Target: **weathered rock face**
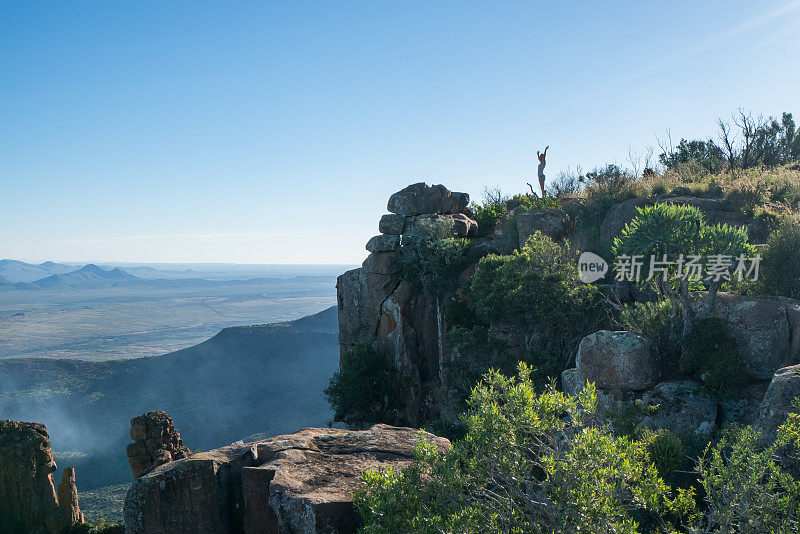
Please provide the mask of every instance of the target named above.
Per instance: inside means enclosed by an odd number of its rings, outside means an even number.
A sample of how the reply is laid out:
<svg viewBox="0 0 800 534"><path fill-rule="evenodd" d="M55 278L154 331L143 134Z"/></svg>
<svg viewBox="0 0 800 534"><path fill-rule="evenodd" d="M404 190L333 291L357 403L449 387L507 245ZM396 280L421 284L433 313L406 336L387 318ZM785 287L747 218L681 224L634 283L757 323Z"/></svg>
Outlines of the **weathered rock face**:
<svg viewBox="0 0 800 534"><path fill-rule="evenodd" d="M445 222L444 229L449 228L448 236L459 237L473 236L477 231L477 225L467 207L470 198L464 193L454 193L439 185L414 184L391 196L387 207L392 213L383 216L379 224L380 236L373 237L366 247L371 253L359 268L344 273L337 279L337 295L339 319L339 338L341 354L346 354L360 343L387 350L396 368L409 378L404 396L405 404L395 423L416 425L427 408L433 390L442 384L442 356L445 351L444 298L436 298L423 289L401 280L397 258L404 246L412 245L430 223Z"/></svg>
<svg viewBox="0 0 800 534"><path fill-rule="evenodd" d="M359 525L359 517L353 506L352 493L363 486L359 476L363 471L388 467L401 468L410 463L414 447L419 437L445 451L450 445L447 440L414 429L377 425L368 430L350 431L335 429L304 429L296 433L247 444L241 442L158 467L134 482L127 495L125 503L125 525L127 534L235 533L354 533Z"/></svg>
<svg viewBox="0 0 800 534"><path fill-rule="evenodd" d="M150 469L171 461L180 459L191 455L191 451L183 445L182 440L169 415L162 411L156 411L143 414L131 420L130 436L135 441L127 446L127 454L134 477L139 477L143 473Z"/></svg>
<svg viewBox="0 0 800 534"><path fill-rule="evenodd" d="M451 192L442 185L429 186L423 182L410 185L398 192L393 194L388 201L387 210L392 213L407 216L412 216L426 214L441 214L462 213L469 203L469 196L465 193Z"/></svg>
<svg viewBox="0 0 800 534"><path fill-rule="evenodd" d="M717 417L717 402L703 391L699 383L689 380L663 381L647 391L640 398L648 406L657 406L653 414L646 415L643 419L642 424L649 429L654 430L665 428L677 433L700 433L706 435L710 434L714 427Z"/></svg>
<svg viewBox="0 0 800 534"><path fill-rule="evenodd" d="M370 252L387 252L396 250L400 245L400 236L382 234L373 237L367 242L366 249Z"/></svg>
<svg viewBox="0 0 800 534"><path fill-rule="evenodd" d="M651 341L633 332L615 332L603 330L586 336L580 343L576 359L576 366L580 383L593 382L598 388L611 389L641 390L656 384L662 376L661 362L655 347Z"/></svg>
<svg viewBox="0 0 800 534"><path fill-rule="evenodd" d="M56 469L46 428L43 424L2 420L0 424L0 531L5 532L25 531L35 534L59 534L71 525L83 522L83 517L78 506L74 469L66 469L57 494L55 489L52 474Z"/></svg>
<svg viewBox="0 0 800 534"><path fill-rule="evenodd" d="M800 396L800 364L780 369L775 373L759 408L758 418L756 425L762 432L762 439L769 444L775 439L778 427L785 422L788 414L796 411L792 407L793 400Z"/></svg>
<svg viewBox="0 0 800 534"><path fill-rule="evenodd" d="M792 328L789 319L789 309L794 319L797 302L790 299L764 299L738 296L724 293L720 293L717 298L717 305L711 314L724 320L730 331L736 337L740 361L747 375L754 380L769 380L778 369L788 364L797 354L798 347L793 345L793 341L800 333L800 329Z"/></svg>
<svg viewBox="0 0 800 534"><path fill-rule="evenodd" d="M562 238L568 230L568 226L565 212L560 209L538 209L519 213L516 218L517 222L518 238L518 243L522 246L532 234L538 231L547 236L555 240Z"/></svg>

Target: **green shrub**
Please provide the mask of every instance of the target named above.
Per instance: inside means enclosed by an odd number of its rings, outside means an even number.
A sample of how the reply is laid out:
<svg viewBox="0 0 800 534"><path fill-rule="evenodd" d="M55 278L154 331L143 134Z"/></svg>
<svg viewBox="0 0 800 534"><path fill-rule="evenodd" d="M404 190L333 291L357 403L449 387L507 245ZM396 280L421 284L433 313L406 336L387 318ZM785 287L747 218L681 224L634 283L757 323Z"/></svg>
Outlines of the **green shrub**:
<svg viewBox="0 0 800 534"><path fill-rule="evenodd" d="M699 526L703 532L788 533L797 532L800 525L800 483L788 473L781 469L776 459L775 446L763 448L758 445L759 432L749 427L738 429L734 428L725 433L718 443L709 446L700 460L698 469L701 483L705 493L706 509Z"/></svg>
<svg viewBox="0 0 800 534"><path fill-rule="evenodd" d="M519 207L521 211L530 211L538 209L560 209L562 205L560 201L556 198L550 197L541 198L532 194L518 194L505 202L506 209L509 210Z"/></svg>
<svg viewBox="0 0 800 534"><path fill-rule="evenodd" d="M699 320L689 334L682 339L682 350L680 358L680 367L683 372L698 377L706 387L716 394L722 394L728 387L741 381L743 372L739 360L736 340L727 332L723 321L715 317L709 317Z"/></svg>
<svg viewBox="0 0 800 534"><path fill-rule="evenodd" d="M671 322L675 306L671 301L667 300L641 303L637 302L627 306L620 312L620 321L626 329L640 334L662 345L669 341Z"/></svg>
<svg viewBox="0 0 800 534"><path fill-rule="evenodd" d="M671 515L682 517L692 509L691 491L677 490L674 498L639 444L625 438L616 438L602 428L590 425L596 405L595 389L591 384L574 398L550 389L539 395L529 377L531 371L521 364L518 378L512 379L490 372L474 390L469 400L470 409L463 418L467 434L443 455L420 441L413 463L402 471L391 469L364 473L366 488L355 495L355 503L365 522L362 533L377 534L404 532L430 533L541 532L636 532L638 525L633 513L665 529L668 523L661 518Z"/></svg>
<svg viewBox="0 0 800 534"><path fill-rule="evenodd" d="M326 399L334 411L334 420L353 425L370 424L381 422L388 423L397 423L402 400L402 391L405 381L403 375L393 367L387 356L366 345L357 345L353 350L343 356L339 370L334 374L324 392Z"/></svg>
<svg viewBox="0 0 800 534"><path fill-rule="evenodd" d="M504 256L491 254L480 260L469 285L476 316L483 324L507 327L518 337L534 365L548 367L547 371L560 372L568 366L580 340L595 329L606 317L604 302L596 288L580 281L573 256L550 238L538 232L529 238L520 251Z"/></svg>
<svg viewBox="0 0 800 534"><path fill-rule="evenodd" d="M445 288L455 284L458 275L468 262L469 258L467 254L471 244L469 239L448 237L451 232L453 221L442 218L422 220L417 223L417 233L412 236L404 236L404 242L397 254L397 260L400 267L400 276L406 280L420 283L434 293L440 292Z"/></svg>
<svg viewBox="0 0 800 534"><path fill-rule="evenodd" d="M707 224L701 211L691 205L656 204L642 208L637 208L637 214L614 240L613 253L619 265L622 256L643 258L639 283L653 285L662 297L681 304L684 336L690 331L696 319L707 315L714 307L717 292L725 282L724 277L717 280L686 277L678 275L679 264L676 260L682 255L686 260L691 256L698 256L701 264L705 263L710 255L723 255L733 259L739 256L750 257L755 256L755 249L749 244L746 229L741 227L732 227L725 224L711 226ZM650 271L650 257L661 260L665 256L673 263L666 268L666 273ZM700 299L700 306L696 305L691 298L691 290L707 289L706 295ZM734 273L731 265L730 274Z"/></svg>
<svg viewBox="0 0 800 534"><path fill-rule="evenodd" d="M796 219L784 219L769 239L765 248L760 251L762 258L759 282L760 291L770 295L780 295L796 299L800 297L800 222Z"/></svg>
<svg viewBox="0 0 800 534"><path fill-rule="evenodd" d="M649 459L653 462L662 478L666 479L670 479L675 471L683 464L686 457L683 443L678 435L666 429L661 429L656 432L649 432L645 435L644 440L645 445Z"/></svg>

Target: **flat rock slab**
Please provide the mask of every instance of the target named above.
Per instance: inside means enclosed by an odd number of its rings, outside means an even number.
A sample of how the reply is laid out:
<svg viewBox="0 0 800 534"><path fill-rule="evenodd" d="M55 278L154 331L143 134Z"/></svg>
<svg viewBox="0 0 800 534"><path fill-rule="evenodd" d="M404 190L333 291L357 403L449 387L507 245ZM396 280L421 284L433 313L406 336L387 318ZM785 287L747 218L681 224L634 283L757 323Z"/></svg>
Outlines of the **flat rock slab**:
<svg viewBox="0 0 800 534"><path fill-rule="evenodd" d="M353 533L360 527L360 519L353 505L353 492L363 487L360 476L363 471L388 467L401 468L412 461L415 444L422 439L444 452L450 445L448 440L410 428L376 425L365 431L313 428L303 429L294 434L276 437L247 444L239 443L158 467L135 482L126 497L125 522L127 533L167 534L196 533Z"/></svg>

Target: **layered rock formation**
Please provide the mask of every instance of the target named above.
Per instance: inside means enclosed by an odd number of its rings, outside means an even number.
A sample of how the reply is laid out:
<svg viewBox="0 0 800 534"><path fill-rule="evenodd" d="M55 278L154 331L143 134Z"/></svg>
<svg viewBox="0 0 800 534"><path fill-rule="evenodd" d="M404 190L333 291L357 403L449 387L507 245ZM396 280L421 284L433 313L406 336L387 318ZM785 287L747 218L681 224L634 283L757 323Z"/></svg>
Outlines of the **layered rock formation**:
<svg viewBox="0 0 800 534"><path fill-rule="evenodd" d="M83 516L78 505L74 468L67 468L56 492L52 475L56 468L46 428L43 424L1 420L0 425L0 532L24 532L36 534L59 534L72 525L83 522Z"/></svg>
<svg viewBox="0 0 800 534"><path fill-rule="evenodd" d="M138 478L143 473L154 467L176 460L190 456L191 452L183 443L179 433L176 429L171 418L165 411L152 411L141 415L131 420L130 435L134 442L129 444L126 451L133 475Z"/></svg>
<svg viewBox="0 0 800 534"><path fill-rule="evenodd" d="M359 344L369 345L389 354L394 366L409 379L404 383L404 407L392 423L416 426L424 420L442 416L442 407L435 398L435 391L448 384L447 365L451 357L446 338L446 308L452 293L433 295L426 289L401 278L397 257L403 246L413 243L425 225L432 221L445 221L454 237L474 237L479 229L468 206L469 196L465 193L452 192L441 185L430 186L417 182L390 196L387 206L388 214L382 216L378 224L379 235L370 239L366 247L370 254L360 268L345 272L337 280L340 352L346 354ZM516 207L499 220L488 237L474 238L470 254L474 261L463 270L462 279L471 273L477 260L489 252L510 253L537 230L555 239L563 238L569 227L564 211L557 209L540 209L525 211Z"/></svg>
<svg viewBox="0 0 800 534"><path fill-rule="evenodd" d="M359 517L353 506L353 492L364 486L359 477L363 471L388 467L401 468L409 463L418 439L422 439L444 451L451 445L447 440L414 429L377 425L366 431L308 428L295 433L246 444L241 442L159 466L137 479L128 491L124 509L126 532L151 534L284 533L354 533L359 525Z"/></svg>
<svg viewBox="0 0 800 534"><path fill-rule="evenodd" d="M441 304L435 297L400 279L397 252L401 245L418 237L422 221L447 220L454 236L474 235L477 230L477 223L471 219L468 207L469 197L466 193L451 192L442 185L429 186L418 182L390 196L387 207L390 213L381 218L378 227L381 234L370 239L366 247L371 253L360 268L345 272L337 281L337 292L339 315L339 335L341 354L348 353L356 344L378 345L391 353L395 366L409 378L410 390L405 393L406 405L395 423L417 425L433 388L441 383L440 370L444 334Z"/></svg>

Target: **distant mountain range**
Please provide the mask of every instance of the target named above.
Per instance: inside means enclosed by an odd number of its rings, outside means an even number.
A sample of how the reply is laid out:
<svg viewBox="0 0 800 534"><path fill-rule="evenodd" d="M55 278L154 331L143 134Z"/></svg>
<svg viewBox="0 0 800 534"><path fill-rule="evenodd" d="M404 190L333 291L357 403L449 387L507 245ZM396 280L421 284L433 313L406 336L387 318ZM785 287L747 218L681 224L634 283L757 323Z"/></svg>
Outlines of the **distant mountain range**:
<svg viewBox="0 0 800 534"><path fill-rule="evenodd" d="M302 278L311 280L328 279L335 276L352 266L327 266L231 265L198 264L198 269L177 269L171 264L164 264L165 268L161 269L146 265L125 265L120 267L90 264L84 266L63 264L50 261L39 264L32 264L17 260L5 259L0 261L0 290L83 289L104 289L112 287L132 287L165 289L207 287L218 284L245 285L271 280L278 283L292 279Z"/></svg>
<svg viewBox="0 0 800 534"><path fill-rule="evenodd" d="M51 287L63 288L67 287L74 288L96 288L106 286L112 286L122 282L128 282L139 281L141 279L117 268L110 270L106 270L94 264L89 264L79 269L63 274L55 274L32 282L31 285L44 288L53 288Z"/></svg>
<svg viewBox="0 0 800 534"><path fill-rule="evenodd" d="M0 260L0 280L5 280L11 283L30 283L47 277L52 275L63 274L80 269L78 266L62 264L49 261L36 265L17 260L5 259Z"/></svg>

